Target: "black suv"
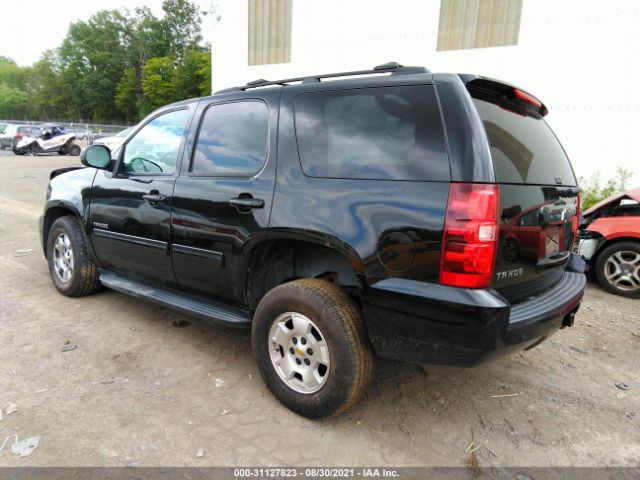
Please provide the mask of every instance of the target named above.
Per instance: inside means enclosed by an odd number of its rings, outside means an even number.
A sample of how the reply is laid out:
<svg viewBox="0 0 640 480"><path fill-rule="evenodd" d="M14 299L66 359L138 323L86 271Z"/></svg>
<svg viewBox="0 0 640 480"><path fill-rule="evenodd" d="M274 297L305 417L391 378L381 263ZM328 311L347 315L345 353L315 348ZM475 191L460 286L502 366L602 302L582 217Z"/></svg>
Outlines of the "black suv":
<svg viewBox="0 0 640 480"><path fill-rule="evenodd" d="M503 82L473 75L433 74L424 68L385 64L376 69L274 81L260 80L201 99L188 100L161 108L140 123L113 157L105 146L93 145L82 153L82 167L53 171L40 231L53 282L61 294L85 296L104 286L227 326L251 327L254 356L266 384L283 404L301 415L316 419L344 412L364 393L373 370L374 352L383 357L423 363L473 365L500 354L534 347L560 328L571 325L585 290L584 266L570 253L579 223L579 190L568 158L544 119L548 109L533 95Z"/></svg>

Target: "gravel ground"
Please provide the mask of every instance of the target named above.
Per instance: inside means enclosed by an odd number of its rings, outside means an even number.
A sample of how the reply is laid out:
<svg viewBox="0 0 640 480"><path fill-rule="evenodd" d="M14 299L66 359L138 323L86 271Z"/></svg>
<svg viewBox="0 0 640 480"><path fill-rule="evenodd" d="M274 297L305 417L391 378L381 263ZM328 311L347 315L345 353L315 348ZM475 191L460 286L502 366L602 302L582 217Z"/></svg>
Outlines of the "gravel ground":
<svg viewBox="0 0 640 480"><path fill-rule="evenodd" d="M0 442L13 433L21 439L40 435L40 446L29 457L17 458L7 446L0 454L0 466L146 466L327 465L462 466L471 458L465 451L473 434L479 466L638 466L640 457L640 302L609 295L591 282L573 328L562 331L537 348L472 369L419 366L380 360L374 381L364 401L348 413L330 421L312 422L290 413L273 398L262 383L252 358L249 333L214 327L109 290L80 300L60 296L51 284L38 239L37 219L41 212L49 170L79 163L74 157L18 157L0 151L0 271L0 410ZM16 404L17 411L7 415L9 405ZM615 387L620 383L628 384L628 391ZM185 327L174 327L179 319Z"/></svg>

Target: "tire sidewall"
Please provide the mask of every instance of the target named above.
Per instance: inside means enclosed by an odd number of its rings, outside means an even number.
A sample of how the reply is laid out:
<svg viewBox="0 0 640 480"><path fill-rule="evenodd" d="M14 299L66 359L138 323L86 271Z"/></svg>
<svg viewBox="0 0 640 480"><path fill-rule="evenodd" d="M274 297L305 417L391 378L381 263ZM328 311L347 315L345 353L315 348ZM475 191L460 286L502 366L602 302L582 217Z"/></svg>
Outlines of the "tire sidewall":
<svg viewBox="0 0 640 480"><path fill-rule="evenodd" d="M262 376L269 388L280 401L291 410L308 418L323 418L333 415L352 395L353 384L352 380L357 374L357 366L354 360L357 354L345 339L340 319L329 302L323 301L319 295L309 295L309 292L293 284L288 284L286 289L277 289L269 293L259 307L254 318L252 337L253 350ZM305 315L317 326L327 345L329 351L330 365L327 378L321 389L314 393L306 394L297 392L284 383L276 371L271 360L269 335L272 324L276 318L286 312L296 312Z"/></svg>
<svg viewBox="0 0 640 480"><path fill-rule="evenodd" d="M67 148L66 149L66 153L67 155L76 156L80 154L81 152L81 148L76 144L72 144Z"/></svg>
<svg viewBox="0 0 640 480"><path fill-rule="evenodd" d="M49 232L47 240L47 259L52 280L56 288L62 293L66 295L71 295L80 288L81 277L78 270L82 267L80 255L80 247L76 239L78 233L74 220L68 217L61 217L54 222ZM73 254L74 269L70 281L65 284L54 271L54 246L56 238L63 232L69 239Z"/></svg>

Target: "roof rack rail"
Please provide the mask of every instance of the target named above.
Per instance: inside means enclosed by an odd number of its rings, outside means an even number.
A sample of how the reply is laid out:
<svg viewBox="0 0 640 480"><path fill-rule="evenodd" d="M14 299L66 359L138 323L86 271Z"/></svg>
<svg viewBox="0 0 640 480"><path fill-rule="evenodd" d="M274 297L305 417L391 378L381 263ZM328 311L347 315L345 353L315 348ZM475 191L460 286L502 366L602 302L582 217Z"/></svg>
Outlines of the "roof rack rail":
<svg viewBox="0 0 640 480"><path fill-rule="evenodd" d="M254 80L242 86L227 88L216 92L216 94L234 91L242 91L253 88L275 85L287 85L293 83L300 82L304 84L309 83L318 83L322 79L362 75L388 73L395 75L430 73L428 69L418 66L404 66L396 62L391 62L379 65L370 70L364 70L334 73L322 74L271 81L263 79Z"/></svg>

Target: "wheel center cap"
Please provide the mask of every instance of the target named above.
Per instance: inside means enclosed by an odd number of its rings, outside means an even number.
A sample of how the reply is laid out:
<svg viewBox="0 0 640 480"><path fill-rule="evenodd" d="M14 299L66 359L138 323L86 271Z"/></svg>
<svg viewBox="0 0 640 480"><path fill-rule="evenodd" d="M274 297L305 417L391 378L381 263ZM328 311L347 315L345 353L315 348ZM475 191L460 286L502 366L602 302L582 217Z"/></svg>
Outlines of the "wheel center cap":
<svg viewBox="0 0 640 480"><path fill-rule="evenodd" d="M304 356L304 350L303 352L300 348L296 347L294 349L296 353L300 356Z"/></svg>

